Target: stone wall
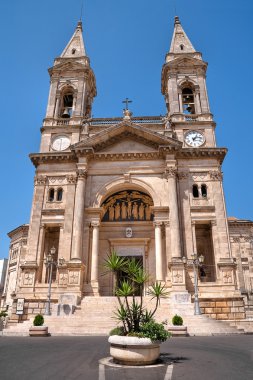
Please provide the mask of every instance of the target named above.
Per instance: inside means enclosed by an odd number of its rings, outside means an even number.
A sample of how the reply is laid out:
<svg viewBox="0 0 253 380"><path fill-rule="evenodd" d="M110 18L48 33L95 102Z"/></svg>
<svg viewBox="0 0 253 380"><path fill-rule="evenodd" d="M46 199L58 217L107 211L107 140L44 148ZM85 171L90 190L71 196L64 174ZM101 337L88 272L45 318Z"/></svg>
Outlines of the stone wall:
<svg viewBox="0 0 253 380"><path fill-rule="evenodd" d="M245 311L243 298L228 298L224 299L216 298L210 299L200 299L200 306L203 313L214 319L223 320L236 320L245 318Z"/></svg>

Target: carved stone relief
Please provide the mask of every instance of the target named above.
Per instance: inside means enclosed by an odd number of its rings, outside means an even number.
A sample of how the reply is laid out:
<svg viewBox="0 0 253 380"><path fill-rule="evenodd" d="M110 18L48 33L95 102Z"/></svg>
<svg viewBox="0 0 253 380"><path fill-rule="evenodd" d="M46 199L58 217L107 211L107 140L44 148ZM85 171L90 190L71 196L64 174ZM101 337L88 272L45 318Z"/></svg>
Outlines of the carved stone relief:
<svg viewBox="0 0 253 380"><path fill-rule="evenodd" d="M69 284L72 285L78 285L79 283L79 271L69 271Z"/></svg>
<svg viewBox="0 0 253 380"><path fill-rule="evenodd" d="M126 220L133 221L148 221L153 220L153 215L152 210L153 202L151 197L141 192L135 191L122 191L115 194L106 199L106 201L102 204L103 212L103 217L102 221L122 221Z"/></svg>
<svg viewBox="0 0 253 380"><path fill-rule="evenodd" d="M183 282L183 272L184 271L180 270L173 269L172 272L172 282L175 284L182 284Z"/></svg>

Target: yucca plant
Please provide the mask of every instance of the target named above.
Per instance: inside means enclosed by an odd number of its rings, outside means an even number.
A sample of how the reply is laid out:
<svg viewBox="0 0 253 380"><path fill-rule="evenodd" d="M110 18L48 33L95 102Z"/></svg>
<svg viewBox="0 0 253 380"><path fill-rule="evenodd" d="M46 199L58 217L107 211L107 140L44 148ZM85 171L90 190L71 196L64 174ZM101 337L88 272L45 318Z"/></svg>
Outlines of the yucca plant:
<svg viewBox="0 0 253 380"><path fill-rule="evenodd" d="M148 273L143 268L139 262L133 258L126 258L118 256L116 252L112 251L105 261L104 265L106 272L104 273L112 272L114 277L114 293L118 300L119 306L115 313L115 319L122 323L121 330L124 335L133 335L153 338L155 335L151 334L152 326L158 331L163 331L160 337L161 341L166 340L169 334L164 328L164 324L157 324L154 320L154 316L160 303L160 299L166 297L168 293L165 288L160 282L156 282L149 287L148 294L157 301L153 310L147 310L143 305L143 295L144 285L149 281L150 277ZM123 271L124 275L124 279L121 280L120 275ZM111 334L114 334L116 330L114 329ZM140 298L136 298L137 294Z"/></svg>

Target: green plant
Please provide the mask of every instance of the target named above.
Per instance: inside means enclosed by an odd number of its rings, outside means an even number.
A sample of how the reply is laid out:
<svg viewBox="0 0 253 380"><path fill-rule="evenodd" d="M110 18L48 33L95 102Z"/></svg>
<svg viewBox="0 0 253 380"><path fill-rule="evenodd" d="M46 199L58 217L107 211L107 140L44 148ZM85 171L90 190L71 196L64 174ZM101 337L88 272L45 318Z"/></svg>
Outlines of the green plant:
<svg viewBox="0 0 253 380"><path fill-rule="evenodd" d="M125 258L119 257L115 251L112 251L110 255L108 255L104 265L107 274L109 270L114 276L114 293L118 300L119 306L115 312L115 319L119 321L122 325L119 330L121 335L148 337L152 340L166 340L169 335L164 328L163 324L159 324L154 321L154 316L160 303L161 298L166 297L168 293L164 285L159 282L156 282L149 286L148 294L151 296L151 299L155 299L155 306L153 310L149 310L143 306L143 294L144 286L149 280L149 274L144 270L139 262L133 258ZM124 275L124 279L122 281L120 275L123 271ZM118 331L116 328L112 332ZM135 298L138 294L138 299Z"/></svg>
<svg viewBox="0 0 253 380"><path fill-rule="evenodd" d="M8 315L6 311L1 311L0 314L0 319L2 317L6 317Z"/></svg>
<svg viewBox="0 0 253 380"><path fill-rule="evenodd" d="M37 314L34 319L33 324L35 326L42 326L44 323L44 318L41 314Z"/></svg>
<svg viewBox="0 0 253 380"><path fill-rule="evenodd" d="M124 331L123 327L118 326L118 327L115 328L111 330L109 334L110 336L115 335L124 335Z"/></svg>
<svg viewBox="0 0 253 380"><path fill-rule="evenodd" d="M181 316L179 316L176 314L172 319L172 324L176 326L182 326L183 324L183 320Z"/></svg>
<svg viewBox="0 0 253 380"><path fill-rule="evenodd" d="M167 338L170 337L170 333L165 329L164 324L155 322L156 321L151 321L147 323L146 323L141 326L141 331L140 331L143 336L151 339L151 341L162 341L160 342L166 341Z"/></svg>

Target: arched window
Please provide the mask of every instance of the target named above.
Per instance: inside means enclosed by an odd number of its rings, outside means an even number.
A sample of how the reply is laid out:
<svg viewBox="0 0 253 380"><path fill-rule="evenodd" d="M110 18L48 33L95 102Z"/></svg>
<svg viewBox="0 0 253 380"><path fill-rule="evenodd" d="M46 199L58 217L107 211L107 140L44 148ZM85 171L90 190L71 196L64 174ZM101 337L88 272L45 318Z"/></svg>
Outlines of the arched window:
<svg viewBox="0 0 253 380"><path fill-rule="evenodd" d="M194 94L191 88L187 87L182 90L182 94L183 112L185 114L195 114L195 113Z"/></svg>
<svg viewBox="0 0 253 380"><path fill-rule="evenodd" d="M202 197L206 198L207 196L207 186L204 184L202 184L201 187L201 193Z"/></svg>
<svg viewBox="0 0 253 380"><path fill-rule="evenodd" d="M63 118L69 118L72 116L73 102L73 92L71 88L63 92L61 100L61 107L60 114L59 116Z"/></svg>
<svg viewBox="0 0 253 380"><path fill-rule="evenodd" d="M192 193L194 198L198 198L199 196L199 194L198 185L194 184L192 188Z"/></svg>
<svg viewBox="0 0 253 380"><path fill-rule="evenodd" d="M184 45L182 43L180 46L181 51L185 50L184 49Z"/></svg>
<svg viewBox="0 0 253 380"><path fill-rule="evenodd" d="M54 200L54 196L55 192L53 188L52 187L49 191L48 198L49 202L53 202Z"/></svg>
<svg viewBox="0 0 253 380"><path fill-rule="evenodd" d="M58 189L57 190L57 201L62 201L63 191L63 190L64 189L60 188Z"/></svg>

